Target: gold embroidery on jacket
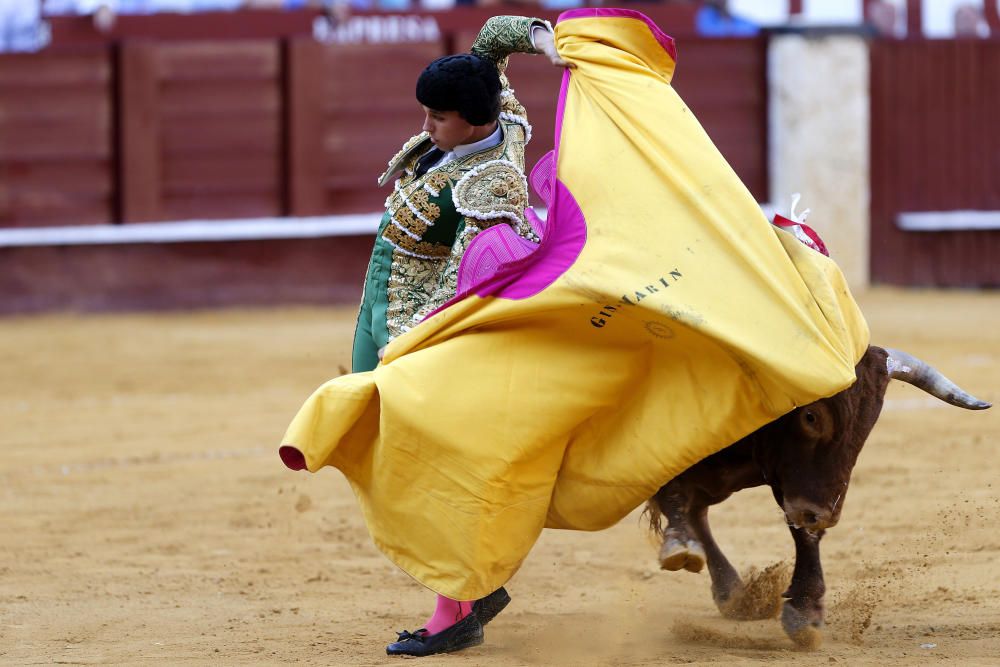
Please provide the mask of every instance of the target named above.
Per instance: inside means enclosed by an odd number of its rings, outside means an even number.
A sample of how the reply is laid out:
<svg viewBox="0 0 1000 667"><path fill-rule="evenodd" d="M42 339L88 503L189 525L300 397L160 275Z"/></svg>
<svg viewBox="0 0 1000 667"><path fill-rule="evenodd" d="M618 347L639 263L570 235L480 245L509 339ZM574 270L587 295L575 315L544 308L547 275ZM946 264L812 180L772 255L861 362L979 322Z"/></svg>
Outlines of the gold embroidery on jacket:
<svg viewBox="0 0 1000 667"><path fill-rule="evenodd" d="M427 175L423 186L425 191L429 190L429 194L434 197L438 197L442 189L451 183L446 173L440 172L432 172Z"/></svg>
<svg viewBox="0 0 1000 667"><path fill-rule="evenodd" d="M497 160L481 164L468 172L453 188L453 199L459 213L479 221L490 222L506 219L517 227L523 220L523 212L528 203L527 184L523 174L514 163L506 160Z"/></svg>
<svg viewBox="0 0 1000 667"><path fill-rule="evenodd" d="M446 262L445 258L430 261L426 259L417 258L401 253L394 253L387 288L388 305L387 310L387 328L391 339L405 332L413 325L416 313L428 303L431 291L435 288L439 274Z"/></svg>
<svg viewBox="0 0 1000 667"><path fill-rule="evenodd" d="M427 242L414 239L398 226L390 224L383 231L382 238L388 242L397 250L409 256L422 259L437 259L446 258L451 252L450 246Z"/></svg>
<svg viewBox="0 0 1000 667"><path fill-rule="evenodd" d="M430 194L422 187L429 179L414 179L411 183L397 189L386 201L392 223L383 230L382 236L399 250L413 257L434 258L445 256L450 252L451 247L422 241L423 236L441 215L440 205L430 201ZM446 176L440 174L446 185L448 181ZM434 182L441 183L441 179L437 178Z"/></svg>

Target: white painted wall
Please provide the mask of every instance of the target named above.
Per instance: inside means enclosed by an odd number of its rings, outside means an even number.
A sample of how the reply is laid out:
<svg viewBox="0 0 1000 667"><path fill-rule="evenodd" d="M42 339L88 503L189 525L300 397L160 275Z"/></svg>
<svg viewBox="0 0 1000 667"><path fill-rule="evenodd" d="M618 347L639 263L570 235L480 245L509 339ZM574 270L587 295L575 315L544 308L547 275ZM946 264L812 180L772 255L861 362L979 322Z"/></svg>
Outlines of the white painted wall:
<svg viewBox="0 0 1000 667"><path fill-rule="evenodd" d="M830 35L822 37L784 35L773 38L769 48L769 160L771 198L777 212L787 215L792 193L802 193L799 211L809 207L812 212L807 222L824 240L833 258L838 262L852 288L862 288L868 285L870 172L869 163L869 71L868 48L864 39L853 35Z"/></svg>

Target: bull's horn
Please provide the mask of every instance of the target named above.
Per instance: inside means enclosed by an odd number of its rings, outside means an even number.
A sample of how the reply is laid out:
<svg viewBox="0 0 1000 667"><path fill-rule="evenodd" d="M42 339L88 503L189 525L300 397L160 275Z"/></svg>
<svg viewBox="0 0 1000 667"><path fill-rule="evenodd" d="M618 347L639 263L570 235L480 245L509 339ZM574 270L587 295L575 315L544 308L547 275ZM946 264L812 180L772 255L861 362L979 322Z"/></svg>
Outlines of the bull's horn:
<svg viewBox="0 0 1000 667"><path fill-rule="evenodd" d="M887 368L890 378L897 379L917 387L949 404L972 410L979 410L989 408L991 404L971 396L934 368L917 358L907 353L889 348L884 348L888 354Z"/></svg>

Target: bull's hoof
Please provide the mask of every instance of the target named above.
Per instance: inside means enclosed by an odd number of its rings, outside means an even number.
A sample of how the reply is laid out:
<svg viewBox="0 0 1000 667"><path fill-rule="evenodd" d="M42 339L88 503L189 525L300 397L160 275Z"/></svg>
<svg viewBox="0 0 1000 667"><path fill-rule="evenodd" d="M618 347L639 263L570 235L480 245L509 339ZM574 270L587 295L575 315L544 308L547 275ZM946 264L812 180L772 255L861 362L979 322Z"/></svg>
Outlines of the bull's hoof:
<svg viewBox="0 0 1000 667"><path fill-rule="evenodd" d="M823 637L821 628L823 624L821 617L801 611L793 606L790 601L786 601L783 606L781 617L782 628L799 649L809 651L816 650L821 646Z"/></svg>
<svg viewBox="0 0 1000 667"><path fill-rule="evenodd" d="M684 569L695 573L699 572L705 567L706 557L702 544L694 540L683 541L673 537L668 537L664 542L660 550L659 559L661 569L672 571L678 571Z"/></svg>

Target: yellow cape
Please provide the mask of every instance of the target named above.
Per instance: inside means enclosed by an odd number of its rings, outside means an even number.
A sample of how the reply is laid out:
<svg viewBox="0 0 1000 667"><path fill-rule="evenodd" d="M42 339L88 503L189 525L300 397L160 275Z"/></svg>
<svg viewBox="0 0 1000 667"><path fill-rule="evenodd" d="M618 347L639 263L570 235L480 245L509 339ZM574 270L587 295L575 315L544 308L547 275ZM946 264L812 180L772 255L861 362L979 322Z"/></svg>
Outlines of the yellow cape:
<svg viewBox="0 0 1000 667"><path fill-rule="evenodd" d="M596 530L613 525L684 469L796 407L838 392L854 381L854 367L868 345L868 329L835 263L772 226L670 84L673 43L640 14L623 10L578 10L565 14L555 30L559 54L578 66L566 75L562 91L555 188L541 249L497 268L501 287L479 277L476 288L392 342L379 368L330 380L307 400L286 432L282 456L288 465L315 471L327 465L338 467L352 483L375 543L393 562L429 588L454 599L474 600L502 586L516 571L544 527Z"/></svg>

